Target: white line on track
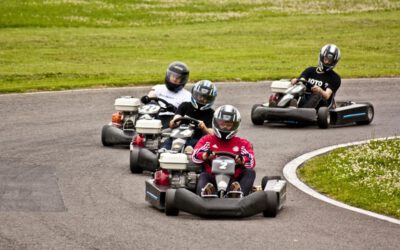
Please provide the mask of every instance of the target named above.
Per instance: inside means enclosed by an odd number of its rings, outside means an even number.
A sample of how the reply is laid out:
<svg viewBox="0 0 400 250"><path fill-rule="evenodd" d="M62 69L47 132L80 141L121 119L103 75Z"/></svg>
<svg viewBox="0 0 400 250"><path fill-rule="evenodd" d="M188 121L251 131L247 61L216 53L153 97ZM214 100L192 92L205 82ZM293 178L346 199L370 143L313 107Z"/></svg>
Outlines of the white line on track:
<svg viewBox="0 0 400 250"><path fill-rule="evenodd" d="M286 179L293 185L302 191L314 197L323 201L339 207L363 214L376 218L400 225L400 220L387 216L379 214L373 212L350 206L341 202L334 200L323 195L317 192L298 179L296 171L303 163L309 159L314 157L328 152L338 148L364 144L368 143L371 140L365 140L367 141L362 141L343 144L335 145L319 149L302 155L294 159L285 165L283 172ZM388 137L384 138L374 139L372 140L380 140L400 138L399 135L395 137Z"/></svg>

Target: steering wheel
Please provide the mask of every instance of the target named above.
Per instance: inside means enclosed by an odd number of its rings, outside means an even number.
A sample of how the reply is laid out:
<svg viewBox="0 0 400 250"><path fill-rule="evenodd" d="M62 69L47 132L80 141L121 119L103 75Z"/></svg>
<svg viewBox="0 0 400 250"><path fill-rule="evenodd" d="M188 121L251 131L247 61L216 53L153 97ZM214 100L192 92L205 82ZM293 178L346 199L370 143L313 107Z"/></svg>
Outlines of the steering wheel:
<svg viewBox="0 0 400 250"><path fill-rule="evenodd" d="M149 101L154 101L163 103L166 107L167 106L170 104L168 102L161 98L155 97L149 97Z"/></svg>
<svg viewBox="0 0 400 250"><path fill-rule="evenodd" d="M218 156L228 156L233 158L234 159L235 159L237 155L230 152L222 151L218 151L220 152L215 152L215 155Z"/></svg>
<svg viewBox="0 0 400 250"><path fill-rule="evenodd" d="M189 117L180 117L176 119L175 119L173 123L174 123L174 126L178 127L178 122L180 122L184 124L190 124L190 123L194 125L195 127L199 127L198 126L200 122L199 120Z"/></svg>

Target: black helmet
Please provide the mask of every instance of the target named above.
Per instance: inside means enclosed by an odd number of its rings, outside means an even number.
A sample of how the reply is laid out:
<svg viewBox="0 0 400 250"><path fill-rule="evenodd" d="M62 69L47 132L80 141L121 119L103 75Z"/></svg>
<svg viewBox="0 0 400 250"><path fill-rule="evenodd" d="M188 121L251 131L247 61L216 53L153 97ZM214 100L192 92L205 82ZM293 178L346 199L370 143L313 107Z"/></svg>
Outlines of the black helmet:
<svg viewBox="0 0 400 250"><path fill-rule="evenodd" d="M212 123L214 131L214 134L219 138L223 140L228 140L234 137L234 136L238 131L241 121L241 116L238 110L238 109L231 105L224 105L220 107L215 111Z"/></svg>
<svg viewBox="0 0 400 250"><path fill-rule="evenodd" d="M177 92L183 88L187 82L189 77L189 73L190 71L188 67L185 63L177 61L175 61L169 65L166 72L165 81L166 86L170 91Z"/></svg>
<svg viewBox="0 0 400 250"><path fill-rule="evenodd" d="M210 109L214 102L217 95L217 89L216 87L211 81L207 80L201 80L194 85L192 89L192 95L191 100L193 107L197 109L202 110Z"/></svg>
<svg viewBox="0 0 400 250"><path fill-rule="evenodd" d="M324 46L321 49L319 56L318 65L319 63L319 70L323 71L325 72L333 69L339 61L341 57L340 49L335 45L333 44L328 44Z"/></svg>

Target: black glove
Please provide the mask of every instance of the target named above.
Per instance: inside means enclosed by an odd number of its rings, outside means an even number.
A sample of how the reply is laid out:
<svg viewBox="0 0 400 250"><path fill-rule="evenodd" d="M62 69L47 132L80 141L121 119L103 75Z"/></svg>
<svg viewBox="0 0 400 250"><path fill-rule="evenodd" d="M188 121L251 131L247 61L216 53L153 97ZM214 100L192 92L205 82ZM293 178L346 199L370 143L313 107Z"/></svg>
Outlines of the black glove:
<svg viewBox="0 0 400 250"><path fill-rule="evenodd" d="M174 112L174 114L176 110L175 106L174 106L171 104L167 104L166 109L167 111Z"/></svg>
<svg viewBox="0 0 400 250"><path fill-rule="evenodd" d="M146 104L150 102L150 97L146 95L141 98L141 102L144 104Z"/></svg>
<svg viewBox="0 0 400 250"><path fill-rule="evenodd" d="M206 154L206 159L210 160L215 157L215 152L213 150L209 149L205 152Z"/></svg>
<svg viewBox="0 0 400 250"><path fill-rule="evenodd" d="M243 156L239 154L240 155L236 155L235 160L236 164L241 165L243 165L244 161L243 163Z"/></svg>

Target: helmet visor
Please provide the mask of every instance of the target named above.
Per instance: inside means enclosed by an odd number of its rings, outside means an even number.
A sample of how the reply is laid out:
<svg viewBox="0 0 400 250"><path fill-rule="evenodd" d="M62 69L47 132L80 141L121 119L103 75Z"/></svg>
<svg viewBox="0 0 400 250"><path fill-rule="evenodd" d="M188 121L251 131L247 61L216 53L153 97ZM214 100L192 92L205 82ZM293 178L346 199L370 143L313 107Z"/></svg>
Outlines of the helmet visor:
<svg viewBox="0 0 400 250"><path fill-rule="evenodd" d="M184 78L185 77L181 74L168 70L167 73L167 78L170 83L179 85L180 84L183 82Z"/></svg>
<svg viewBox="0 0 400 250"><path fill-rule="evenodd" d="M240 122L236 121L236 122L229 120L231 119L224 120L226 119L215 119L215 121L214 126L215 126L222 132L231 132L237 130L240 124Z"/></svg>
<svg viewBox="0 0 400 250"><path fill-rule="evenodd" d="M323 56L323 64L328 66L332 66L334 63L334 55L330 54L327 54Z"/></svg>
<svg viewBox="0 0 400 250"><path fill-rule="evenodd" d="M200 91L195 91L193 92L193 96L197 103L205 105L211 103L215 100L215 96L211 95L209 95L209 89L200 89Z"/></svg>

